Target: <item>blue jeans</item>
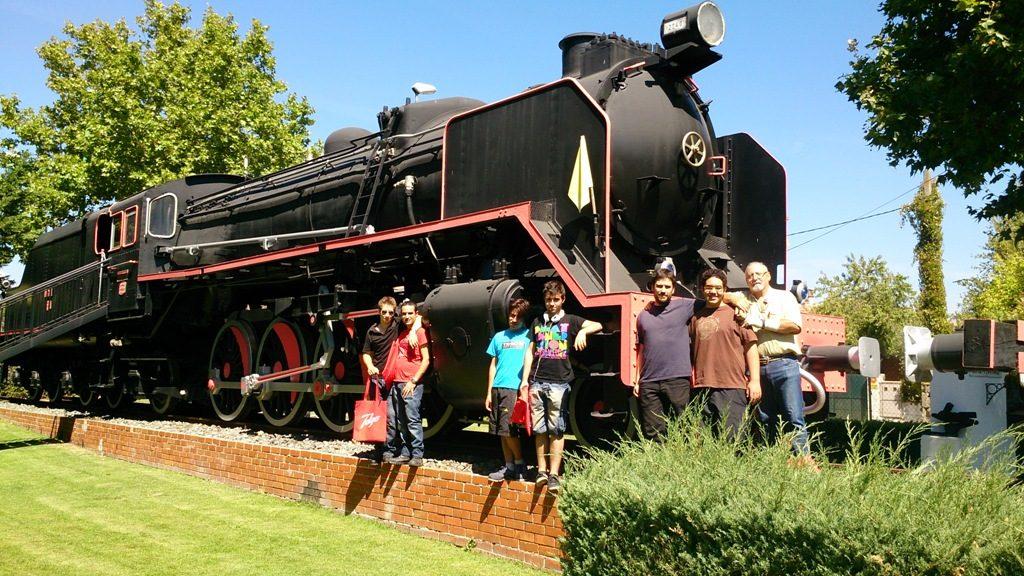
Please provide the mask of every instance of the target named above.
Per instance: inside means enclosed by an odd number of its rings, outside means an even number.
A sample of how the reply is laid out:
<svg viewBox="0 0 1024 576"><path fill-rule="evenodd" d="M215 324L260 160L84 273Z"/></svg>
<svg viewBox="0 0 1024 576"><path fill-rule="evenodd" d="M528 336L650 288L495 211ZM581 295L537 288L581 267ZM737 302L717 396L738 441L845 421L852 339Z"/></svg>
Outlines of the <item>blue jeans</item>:
<svg viewBox="0 0 1024 576"><path fill-rule="evenodd" d="M799 363L794 359L779 359L760 367L760 377L763 394L759 407L760 420L766 425L769 442L775 442L781 421L787 430L795 430L792 447L795 454L805 455L810 453L807 429L804 417L804 406Z"/></svg>
<svg viewBox="0 0 1024 576"><path fill-rule="evenodd" d="M384 451L395 456L408 456L412 458L422 458L424 453L423 429L420 410L423 396L423 385L415 386L414 393L408 398L402 397L403 382L394 382L391 387L388 398L387 438Z"/></svg>
<svg viewBox="0 0 1024 576"><path fill-rule="evenodd" d="M541 434L550 434L558 438L563 436L567 428L567 414L569 402L570 383L561 382L531 381L529 385L529 395L532 420L532 433L536 435Z"/></svg>

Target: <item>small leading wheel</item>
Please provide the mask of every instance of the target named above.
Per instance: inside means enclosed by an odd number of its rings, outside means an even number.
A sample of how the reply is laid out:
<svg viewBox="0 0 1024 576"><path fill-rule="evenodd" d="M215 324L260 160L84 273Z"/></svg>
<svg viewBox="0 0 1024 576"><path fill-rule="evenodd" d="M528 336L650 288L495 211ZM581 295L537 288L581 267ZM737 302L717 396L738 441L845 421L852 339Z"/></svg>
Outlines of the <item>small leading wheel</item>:
<svg viewBox="0 0 1024 576"><path fill-rule="evenodd" d="M208 365L210 373L215 375L221 380L232 384L215 390L207 388L212 407L219 418L224 421L234 421L244 419L252 410L255 400L241 394L239 383L242 377L252 373L254 344L255 339L252 327L247 321L232 320L225 323L216 336L212 346Z"/></svg>
<svg viewBox="0 0 1024 576"><path fill-rule="evenodd" d="M47 395L50 404L54 404L59 403L63 396L63 388L64 372L54 369L45 369L40 372L40 377L43 388Z"/></svg>
<svg viewBox="0 0 1024 576"><path fill-rule="evenodd" d="M446 432L458 422L454 407L443 400L432 386L425 389L421 407L421 416L423 423L424 439L429 439L440 435Z"/></svg>
<svg viewBox="0 0 1024 576"><path fill-rule="evenodd" d="M569 426L571 431L583 446L605 448L614 446L620 438L635 436L637 407L631 388L624 385L615 377L584 377L574 380L570 393Z"/></svg>
<svg viewBox="0 0 1024 576"><path fill-rule="evenodd" d="M70 389L74 392L77 397L79 405L84 408L90 408L98 399L95 388L93 388L95 377L95 372L84 367L72 367L70 373Z"/></svg>
<svg viewBox="0 0 1024 576"><path fill-rule="evenodd" d="M350 433L353 425L354 403L362 398L364 391L364 384L362 380L362 374L358 361L358 352L354 342L343 329L334 331L337 348L332 355L331 365L325 370L330 385L336 394L325 396L314 394L314 407L319 418L329 429L342 434ZM317 360L325 353L326 344L321 337L317 343L312 359Z"/></svg>
<svg viewBox="0 0 1024 576"><path fill-rule="evenodd" d="M39 372L34 371L25 366L19 368L19 380L21 387L25 389L27 394L27 399L31 402L40 402L44 389Z"/></svg>
<svg viewBox="0 0 1024 576"><path fill-rule="evenodd" d="M144 371L141 376L141 387L153 411L159 415L164 416L170 414L178 405L181 399L178 395L169 392L169 388L176 388L178 381L176 366L172 361L155 363Z"/></svg>
<svg viewBox="0 0 1024 576"><path fill-rule="evenodd" d="M104 389L103 394L103 398L107 407L111 410L117 410L134 402L135 398L135 394L138 389L137 372L128 369L130 368L126 365L115 361L110 372L110 386Z"/></svg>
<svg viewBox="0 0 1024 576"><path fill-rule="evenodd" d="M267 327L261 339L257 356L257 364L260 373L273 373L306 365L306 346L297 324L279 317ZM269 384L286 387L285 390L271 392L268 398L259 397L258 402L264 417L273 426L287 426L307 415L306 393L308 374L292 376Z"/></svg>
<svg viewBox="0 0 1024 576"><path fill-rule="evenodd" d="M163 416L167 415L173 412L179 403L179 399L171 394L161 393L154 393L146 395L152 410L157 414Z"/></svg>
<svg viewBox="0 0 1024 576"><path fill-rule="evenodd" d="M102 397L107 407L111 410L116 410L130 403L134 400L125 390L125 376L111 378L113 381L111 386L104 389Z"/></svg>

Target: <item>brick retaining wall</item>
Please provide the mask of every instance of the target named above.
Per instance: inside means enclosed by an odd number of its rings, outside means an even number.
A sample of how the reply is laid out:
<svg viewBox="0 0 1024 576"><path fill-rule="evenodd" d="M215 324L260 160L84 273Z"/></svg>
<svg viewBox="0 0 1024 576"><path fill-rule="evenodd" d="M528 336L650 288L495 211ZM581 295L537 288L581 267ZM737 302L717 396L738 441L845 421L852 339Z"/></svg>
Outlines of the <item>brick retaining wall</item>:
<svg viewBox="0 0 1024 576"><path fill-rule="evenodd" d="M559 570L558 538L564 533L552 496L525 482L491 484L484 478L470 473L377 464L358 458L179 434L109 423L101 420L66 417L0 408L0 418L56 439L76 444L103 455L177 471L294 500L314 501L331 508L387 521L418 534L468 546L471 542L479 549L546 569Z"/></svg>

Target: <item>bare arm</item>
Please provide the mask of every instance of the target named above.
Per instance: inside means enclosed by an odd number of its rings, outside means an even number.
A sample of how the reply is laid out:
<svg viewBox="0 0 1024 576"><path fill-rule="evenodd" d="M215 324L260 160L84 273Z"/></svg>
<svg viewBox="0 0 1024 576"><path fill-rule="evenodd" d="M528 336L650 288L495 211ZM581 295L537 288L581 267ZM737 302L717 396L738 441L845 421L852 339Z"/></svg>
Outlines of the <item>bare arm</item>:
<svg viewBox="0 0 1024 576"><path fill-rule="evenodd" d="M522 380L520 388L520 397L525 400L527 399L529 390L529 377L532 367L535 344L531 342L524 355L524 363Z"/></svg>
<svg viewBox="0 0 1024 576"><path fill-rule="evenodd" d="M485 407L487 411L492 411L492 403L491 399L494 379L496 372L496 358L492 357L489 367L488 376L488 384L485 399Z"/></svg>
<svg viewBox="0 0 1024 576"><path fill-rule="evenodd" d="M801 326L787 319L781 319L779 322L779 328L773 331L782 334L799 334L802 330ZM771 320L765 323L768 328L768 324Z"/></svg>
<svg viewBox="0 0 1024 576"><path fill-rule="evenodd" d="M723 302L735 309L745 312L749 309L751 303L742 293L736 292L726 292L723 296Z"/></svg>
<svg viewBox="0 0 1024 576"><path fill-rule="evenodd" d="M417 371L410 381L405 384L402 391L402 396L408 398L414 393L415 389L423 375L429 367L430 358L429 347L425 341L420 347L421 359L419 367Z"/></svg>
<svg viewBox="0 0 1024 576"><path fill-rule="evenodd" d="M372 355L365 353L360 356L361 357L362 362L369 376L374 376L379 374L379 370L374 366Z"/></svg>
<svg viewBox="0 0 1024 576"><path fill-rule="evenodd" d="M575 340L574 344L575 350L582 350L586 348L587 344L587 335L595 333L602 329L602 323L586 320L585 320Z"/></svg>
<svg viewBox="0 0 1024 576"><path fill-rule="evenodd" d="M759 354L755 343L746 344L745 351L745 358L750 376L749 377L747 389L748 399L751 404L757 403L761 399L762 393L760 382L760 371Z"/></svg>
<svg viewBox="0 0 1024 576"><path fill-rule="evenodd" d="M421 358L420 365L412 380L417 383L419 382L429 367L430 361L430 357L429 346L424 342L420 347Z"/></svg>
<svg viewBox="0 0 1024 576"><path fill-rule="evenodd" d="M414 347L418 345L418 331L422 328L423 320L421 316L417 312L414 323L408 334L407 339L410 345L410 346Z"/></svg>

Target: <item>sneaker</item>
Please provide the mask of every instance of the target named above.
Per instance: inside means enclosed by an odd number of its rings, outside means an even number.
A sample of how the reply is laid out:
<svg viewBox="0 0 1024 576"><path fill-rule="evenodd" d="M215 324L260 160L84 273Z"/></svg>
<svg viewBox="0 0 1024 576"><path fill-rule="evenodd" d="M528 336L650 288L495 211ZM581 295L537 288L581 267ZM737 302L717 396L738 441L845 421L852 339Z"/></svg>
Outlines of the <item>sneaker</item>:
<svg viewBox="0 0 1024 576"><path fill-rule="evenodd" d="M555 475L550 475L547 486L548 491L551 493L558 493L560 489L560 481L559 476Z"/></svg>
<svg viewBox="0 0 1024 576"><path fill-rule="evenodd" d="M406 455L401 455L397 456L390 457L384 460L389 464L402 464L406 463L410 461L410 457Z"/></svg>
<svg viewBox="0 0 1024 576"><path fill-rule="evenodd" d="M408 460L408 465L412 467L419 467L423 465L423 459L420 457L415 457Z"/></svg>
<svg viewBox="0 0 1024 576"><path fill-rule="evenodd" d="M488 480L493 483L500 483L507 479L510 473L510 469L506 466L502 466L502 467L493 472L488 475Z"/></svg>
<svg viewBox="0 0 1024 576"><path fill-rule="evenodd" d="M387 462L394 458L393 454L389 452L385 452L381 453L377 452L379 453L374 454L373 459L378 464L383 462Z"/></svg>
<svg viewBox="0 0 1024 576"><path fill-rule="evenodd" d="M549 482L549 477L547 471L539 470L537 474L535 482L537 486L543 486Z"/></svg>
<svg viewBox="0 0 1024 576"><path fill-rule="evenodd" d="M514 465L510 468L506 468L504 479L510 481L521 481L525 479L526 467L525 463L520 465Z"/></svg>

